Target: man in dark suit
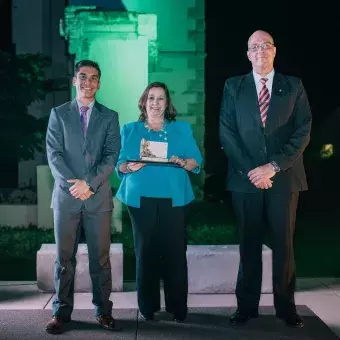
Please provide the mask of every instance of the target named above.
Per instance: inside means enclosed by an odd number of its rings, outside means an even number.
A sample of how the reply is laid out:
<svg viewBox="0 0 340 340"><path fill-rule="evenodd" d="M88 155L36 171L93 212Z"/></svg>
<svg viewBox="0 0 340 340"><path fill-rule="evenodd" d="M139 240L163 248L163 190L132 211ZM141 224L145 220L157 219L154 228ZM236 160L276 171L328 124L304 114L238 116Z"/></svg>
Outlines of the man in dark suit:
<svg viewBox="0 0 340 340"><path fill-rule="evenodd" d="M228 190L232 191L232 198L240 233L240 263L236 291L238 310L230 317L230 324L235 325L243 324L251 318L258 316L258 308L261 292L262 266L262 237L267 221L271 234L271 246L273 258L273 280L274 302L277 317L283 319L289 327L303 327L303 320L297 313L294 299L295 281L296 277L293 244L294 225L299 192L307 189L307 184L302 155L310 140L311 120L311 112L306 93L300 79L280 74L273 69L276 48L272 36L265 31L256 31L249 37L247 54L254 70L248 74L228 79L225 84L220 116L220 141L228 159Z"/></svg>
<svg viewBox="0 0 340 340"><path fill-rule="evenodd" d="M52 197L52 204L54 219L54 229L57 252L55 267L55 288L56 292L52 311L53 317L46 327L46 331L50 333L61 333L64 323L70 321L73 308L74 280L76 261L76 256L80 232L80 225L83 225L86 237L89 257L89 269L92 283L96 320L106 329L113 329L115 325L112 314L112 302L109 300L112 286L111 269L109 254L111 241L110 236L110 225L113 206L111 189L109 177L116 165L121 145L119 122L117 113L98 103L95 99L95 95L100 86L101 71L97 63L89 60L84 60L76 63L73 84L76 89L76 99L51 110L47 131L46 141L48 162L55 181Z"/></svg>

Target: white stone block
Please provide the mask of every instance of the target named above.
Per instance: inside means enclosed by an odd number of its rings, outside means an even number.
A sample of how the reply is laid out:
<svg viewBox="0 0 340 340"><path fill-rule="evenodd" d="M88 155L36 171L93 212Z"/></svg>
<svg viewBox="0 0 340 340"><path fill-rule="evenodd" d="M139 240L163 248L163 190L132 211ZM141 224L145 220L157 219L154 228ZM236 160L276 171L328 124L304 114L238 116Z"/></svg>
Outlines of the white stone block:
<svg viewBox="0 0 340 340"><path fill-rule="evenodd" d="M114 233L122 233L122 227L123 229L122 222L123 204L120 200L115 197L113 197L113 202L114 208L112 213L111 222L111 231Z"/></svg>
<svg viewBox="0 0 340 340"><path fill-rule="evenodd" d="M56 244L43 244L37 254L37 283L38 289L44 292L54 292L54 266L56 255ZM77 261L75 277L75 292L92 292L92 285L89 273L89 266L87 244L79 244L76 259ZM112 292L118 292L123 291L123 248L122 244L111 244L110 251L111 272L112 280Z"/></svg>
<svg viewBox="0 0 340 340"><path fill-rule="evenodd" d="M51 208L50 209L53 188L54 182L50 169L48 165L41 165L37 167L37 177L38 213L38 228L53 228L53 212Z"/></svg>
<svg viewBox="0 0 340 340"><path fill-rule="evenodd" d="M187 250L189 293L194 294L216 294L220 293L222 294L235 293L236 283L239 264L239 245L189 245ZM263 264L262 285L262 293L272 293L272 250L263 244L262 257Z"/></svg>

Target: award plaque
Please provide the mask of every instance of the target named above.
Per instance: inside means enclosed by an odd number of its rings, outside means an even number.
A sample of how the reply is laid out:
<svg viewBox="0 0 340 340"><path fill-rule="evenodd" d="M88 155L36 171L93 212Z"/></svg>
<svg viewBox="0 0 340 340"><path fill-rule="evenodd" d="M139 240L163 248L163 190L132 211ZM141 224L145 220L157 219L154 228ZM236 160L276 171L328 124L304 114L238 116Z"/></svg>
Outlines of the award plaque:
<svg viewBox="0 0 340 340"><path fill-rule="evenodd" d="M167 157L168 147L168 142L156 142L147 140L143 138L141 141L140 150L140 159L136 160L128 160L128 162L134 162L145 163L155 165L170 166L177 167L181 167L177 164L173 163L169 161Z"/></svg>

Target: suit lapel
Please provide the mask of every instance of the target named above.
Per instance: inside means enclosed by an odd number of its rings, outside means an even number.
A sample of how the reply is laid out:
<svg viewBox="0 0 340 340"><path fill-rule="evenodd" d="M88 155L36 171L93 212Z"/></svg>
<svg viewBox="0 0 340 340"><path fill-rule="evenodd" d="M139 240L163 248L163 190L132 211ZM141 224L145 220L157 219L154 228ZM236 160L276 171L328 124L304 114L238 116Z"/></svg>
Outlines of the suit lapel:
<svg viewBox="0 0 340 340"><path fill-rule="evenodd" d="M74 134L75 132L78 136L79 134L79 138L82 144L84 143L84 138L82 130L81 121L80 115L76 99L74 99L71 103L69 110L69 118L71 123L70 125L74 127Z"/></svg>
<svg viewBox="0 0 340 340"><path fill-rule="evenodd" d="M270 104L268 109L266 125L266 130L271 126L275 125L275 121L278 119L277 114L277 109L280 105L282 98L289 90L285 84L284 80L279 73L275 72L273 80L272 90L270 100ZM255 83L252 71L245 76L244 85L242 90L242 94L240 94L241 100L244 95L245 100L243 101L246 102L248 107L251 111L257 124L262 127L261 115L258 103L258 98Z"/></svg>
<svg viewBox="0 0 340 340"><path fill-rule="evenodd" d="M260 112L258 103L258 99L257 92L253 75L252 71L245 76L244 86L243 89L242 94L245 98L244 102L247 104L248 110L250 109L254 118L256 122L256 124L262 125L260 117Z"/></svg>
<svg viewBox="0 0 340 340"><path fill-rule="evenodd" d="M278 113L277 113L282 97L282 96L289 90L285 89L284 82L282 81L282 77L279 73L275 72L273 80L272 90L270 100L270 104L268 109L267 116L266 126L267 128L272 126L275 125L275 121L280 117L277 117Z"/></svg>
<svg viewBox="0 0 340 340"><path fill-rule="evenodd" d="M96 101L92 109L87 131L86 140L87 140L93 136L91 135L95 135L95 132L99 130L99 127L101 123L102 117L101 111L100 110L100 106L97 101Z"/></svg>

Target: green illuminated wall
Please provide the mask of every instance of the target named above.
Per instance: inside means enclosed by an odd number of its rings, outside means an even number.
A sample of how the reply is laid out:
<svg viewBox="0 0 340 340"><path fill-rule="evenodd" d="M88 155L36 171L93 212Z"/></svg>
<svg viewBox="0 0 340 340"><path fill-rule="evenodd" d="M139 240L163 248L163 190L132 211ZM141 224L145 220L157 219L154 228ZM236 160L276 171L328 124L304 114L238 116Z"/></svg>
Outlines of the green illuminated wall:
<svg viewBox="0 0 340 340"><path fill-rule="evenodd" d="M137 119L139 115L137 105L139 97L149 82L156 81L163 81L168 85L180 119L189 121L192 125L195 136L201 150L204 155L204 69L205 45L204 0L121 0L128 12L100 11L94 6L70 6L66 9L65 14L61 27L61 33L68 42L69 52L75 55L75 61L86 58L92 59L100 63L102 71L102 85L97 97L100 102L119 112L121 126L127 122ZM200 176L193 176L193 180L197 187L202 187L204 179L204 170Z"/></svg>
<svg viewBox="0 0 340 340"><path fill-rule="evenodd" d="M135 40L96 40L91 44L91 48L89 52L89 59L94 60L100 60L100 65L103 71L101 81L101 88L96 99L105 105L118 111L120 115L120 124L122 125L130 121L136 120L138 114L138 110L136 104L148 81L148 42L145 38L140 38Z"/></svg>
<svg viewBox="0 0 340 340"><path fill-rule="evenodd" d="M78 7L73 6L66 9L64 25L62 33L68 40L70 53L75 55L75 62L84 59L90 59L98 62L102 70L101 87L97 95L98 101L119 113L121 126L126 123L136 119L138 112L137 104L141 94L148 83L149 77L149 64L154 63L156 52L155 46L156 42L156 15L148 15L128 14L117 12L101 12L92 7ZM73 89L72 97L75 94Z"/></svg>

